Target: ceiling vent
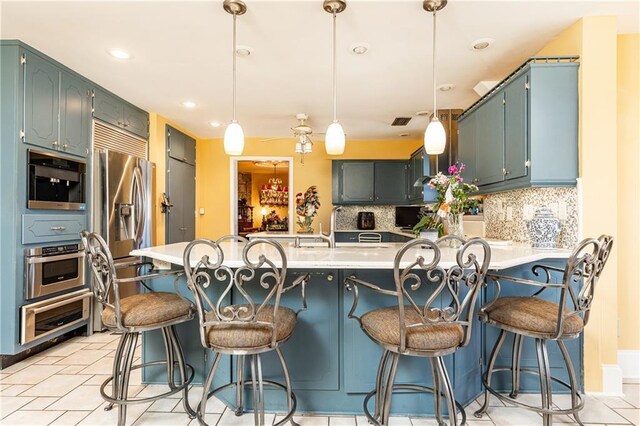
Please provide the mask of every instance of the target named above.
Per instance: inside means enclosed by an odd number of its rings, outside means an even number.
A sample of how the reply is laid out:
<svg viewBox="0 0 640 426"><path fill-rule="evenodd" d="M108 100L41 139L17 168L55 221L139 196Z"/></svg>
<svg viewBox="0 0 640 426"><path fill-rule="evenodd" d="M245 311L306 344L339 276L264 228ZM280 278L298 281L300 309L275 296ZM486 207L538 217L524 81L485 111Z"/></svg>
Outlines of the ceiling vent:
<svg viewBox="0 0 640 426"><path fill-rule="evenodd" d="M405 126L410 122L411 118L412 117L396 117L393 121L391 125L394 126Z"/></svg>
<svg viewBox="0 0 640 426"><path fill-rule="evenodd" d="M487 93L500 81L480 81L473 89L481 98L483 96Z"/></svg>

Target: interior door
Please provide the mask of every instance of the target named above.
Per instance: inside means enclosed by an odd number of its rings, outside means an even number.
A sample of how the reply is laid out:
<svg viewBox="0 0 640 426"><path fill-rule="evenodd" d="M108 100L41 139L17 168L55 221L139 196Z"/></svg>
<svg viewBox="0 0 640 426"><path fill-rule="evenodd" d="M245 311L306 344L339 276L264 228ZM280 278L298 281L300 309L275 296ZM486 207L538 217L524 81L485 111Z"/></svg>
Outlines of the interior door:
<svg viewBox="0 0 640 426"><path fill-rule="evenodd" d="M195 239L195 140L174 128L167 126L167 175L166 173L168 195L170 202L173 206L169 210L166 217L166 236L165 240L167 244L178 242L191 241Z"/></svg>

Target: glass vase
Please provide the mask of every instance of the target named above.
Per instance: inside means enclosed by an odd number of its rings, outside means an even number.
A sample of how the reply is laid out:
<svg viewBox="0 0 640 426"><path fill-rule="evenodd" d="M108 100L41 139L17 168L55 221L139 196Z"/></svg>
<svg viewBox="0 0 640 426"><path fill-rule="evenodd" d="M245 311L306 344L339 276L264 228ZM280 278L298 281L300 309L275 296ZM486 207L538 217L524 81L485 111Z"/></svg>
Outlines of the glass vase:
<svg viewBox="0 0 640 426"><path fill-rule="evenodd" d="M458 237L464 240L463 217L463 213L457 214L448 213L447 217L448 231L448 235L453 235ZM458 240L450 240L450 246L456 248L462 245Z"/></svg>
<svg viewBox="0 0 640 426"><path fill-rule="evenodd" d="M298 216L297 221L297 223L299 227L298 233L302 233L309 234L313 233L313 229L312 225L313 219L312 217L302 216Z"/></svg>

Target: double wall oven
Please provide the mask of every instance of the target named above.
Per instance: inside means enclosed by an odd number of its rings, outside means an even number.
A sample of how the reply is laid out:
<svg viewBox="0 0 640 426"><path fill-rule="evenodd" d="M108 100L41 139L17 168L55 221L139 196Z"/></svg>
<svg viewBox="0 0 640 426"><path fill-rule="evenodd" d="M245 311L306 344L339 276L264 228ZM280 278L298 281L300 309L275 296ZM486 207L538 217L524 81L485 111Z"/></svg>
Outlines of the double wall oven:
<svg viewBox="0 0 640 426"><path fill-rule="evenodd" d="M25 303L20 309L21 318L20 343L24 345L51 336L55 333L73 329L78 324L90 318L92 293L85 287L84 247L79 242L26 248L24 252L24 295ZM85 211L86 202L85 162L80 161L50 153L28 150L28 191L27 208L34 210L68 210Z"/></svg>

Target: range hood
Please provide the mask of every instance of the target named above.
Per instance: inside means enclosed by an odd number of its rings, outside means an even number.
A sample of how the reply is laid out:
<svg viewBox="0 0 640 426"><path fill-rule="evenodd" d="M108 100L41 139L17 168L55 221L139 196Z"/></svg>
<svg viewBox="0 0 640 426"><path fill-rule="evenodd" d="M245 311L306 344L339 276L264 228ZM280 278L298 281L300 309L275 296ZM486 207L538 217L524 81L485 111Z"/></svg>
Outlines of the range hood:
<svg viewBox="0 0 640 426"><path fill-rule="evenodd" d="M438 171L446 173L449 166L457 161L458 145L458 127L457 120L464 110L460 109L443 109L438 111L438 116L445 129L446 137L446 145L444 153L437 156L431 156L425 155L425 161L428 161L428 167L425 165L424 169L427 174L417 179L413 184L414 187L421 187L428 184L429 180L436 175Z"/></svg>

